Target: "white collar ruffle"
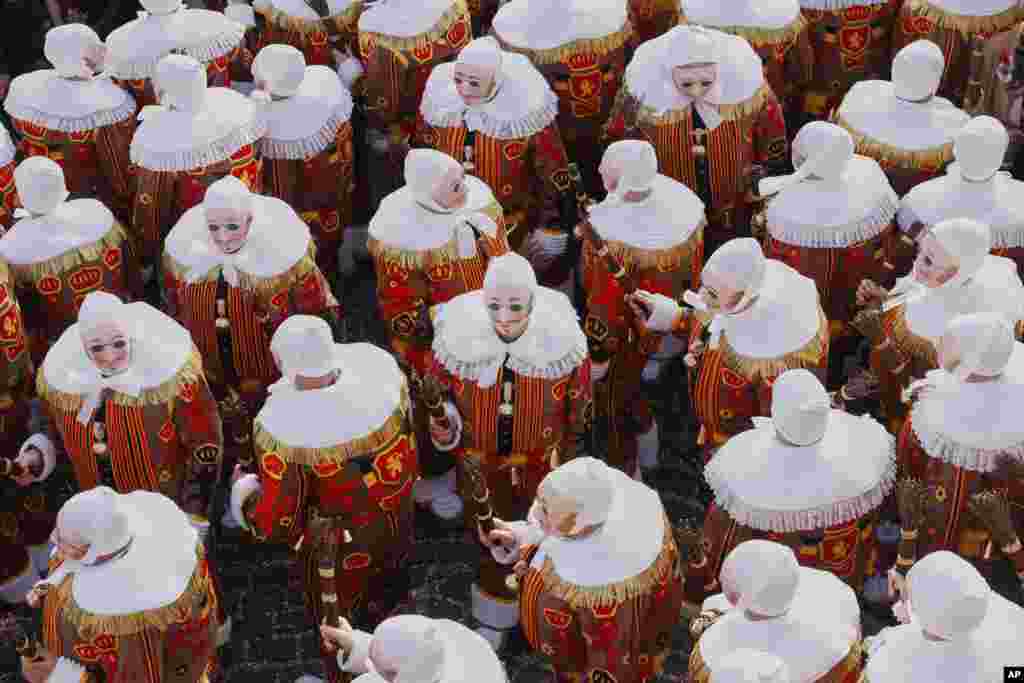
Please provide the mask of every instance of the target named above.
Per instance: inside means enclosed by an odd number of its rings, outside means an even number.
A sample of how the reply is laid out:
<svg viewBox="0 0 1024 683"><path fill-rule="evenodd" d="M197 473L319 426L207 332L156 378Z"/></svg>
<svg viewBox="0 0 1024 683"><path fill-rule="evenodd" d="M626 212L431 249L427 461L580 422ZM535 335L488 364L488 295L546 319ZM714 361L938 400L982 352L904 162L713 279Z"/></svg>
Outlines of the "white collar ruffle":
<svg viewBox="0 0 1024 683"><path fill-rule="evenodd" d="M925 102L908 102L897 98L891 81L869 80L855 83L845 96L838 110L838 116L857 133L879 143L908 151L919 151L935 149L952 143L954 136L970 118L968 114L954 106L950 101L942 97L934 96Z"/></svg>
<svg viewBox="0 0 1024 683"><path fill-rule="evenodd" d="M16 148L5 127L0 126L0 166L6 165L15 159L16 152Z"/></svg>
<svg viewBox="0 0 1024 683"><path fill-rule="evenodd" d="M578 40L590 40L604 38L622 30L627 23L627 4L621 0L561 0L554 2L547 0L511 0L500 8L493 20L493 30L503 43L520 49L537 50L553 49Z"/></svg>
<svg viewBox="0 0 1024 683"><path fill-rule="evenodd" d="M799 0L732 0L726 3L719 0L682 0L683 13L689 23L711 28L748 27L771 29L785 28L801 18Z"/></svg>
<svg viewBox="0 0 1024 683"><path fill-rule="evenodd" d="M96 199L77 199L65 202L57 207L55 211L43 216L22 219L16 222L8 233L0 239L0 256L11 265L20 266L43 262L78 248L96 243L109 233L115 222L112 212Z"/></svg>
<svg viewBox="0 0 1024 683"><path fill-rule="evenodd" d="M944 12L955 15L977 17L984 17L999 14L1010 10L1019 5L1019 0L928 0L928 4Z"/></svg>
<svg viewBox="0 0 1024 683"><path fill-rule="evenodd" d="M360 31L404 38L411 38L430 31L450 9L460 4L464 5L464 0L377 0L365 8L360 17L358 27Z"/></svg>
<svg viewBox="0 0 1024 683"><path fill-rule="evenodd" d="M261 151L265 157L273 159L305 159L320 153L334 143L338 131L343 124L349 121L353 107L353 101L350 93L341 83L336 74L325 66L314 65L307 67L303 81L295 95L283 100L272 101L266 104L263 112L268 130L260 143Z"/></svg>
<svg viewBox="0 0 1024 683"><path fill-rule="evenodd" d="M876 6L889 4L889 0L799 0L802 10L838 11L855 6Z"/></svg>
<svg viewBox="0 0 1024 683"><path fill-rule="evenodd" d="M272 8L289 16L312 21L322 20L324 17L319 16L304 0L267 0ZM339 15L361 0L326 0L330 18Z"/></svg>
<svg viewBox="0 0 1024 683"><path fill-rule="evenodd" d="M589 215L589 220L604 240L618 242L635 248L653 250L669 249L687 241L705 222L705 206L698 196L682 183L659 173L652 182L649 196L638 202L606 200L594 206Z"/></svg>
<svg viewBox="0 0 1024 683"><path fill-rule="evenodd" d="M86 80L74 80L61 77L54 69L44 69L18 76L11 83L9 92L4 102L4 108L13 118L26 121L51 130L69 133L78 133L123 122L135 114L136 104L132 96L105 77L97 77Z"/></svg>

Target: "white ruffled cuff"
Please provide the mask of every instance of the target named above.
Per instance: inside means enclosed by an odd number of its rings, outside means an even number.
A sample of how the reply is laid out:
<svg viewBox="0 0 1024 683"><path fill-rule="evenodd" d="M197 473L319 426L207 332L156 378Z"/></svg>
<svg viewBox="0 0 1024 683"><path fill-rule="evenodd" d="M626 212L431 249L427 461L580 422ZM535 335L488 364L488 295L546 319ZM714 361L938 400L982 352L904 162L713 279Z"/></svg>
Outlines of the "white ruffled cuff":
<svg viewBox="0 0 1024 683"><path fill-rule="evenodd" d="M230 507L232 516L237 524L246 530L250 530L242 509L245 502L251 495L261 490L261 486L258 476L254 474L247 474L238 480L232 487L231 494Z"/></svg>
<svg viewBox="0 0 1024 683"><path fill-rule="evenodd" d="M27 447L34 447L42 454L43 462L43 469L39 476L34 479L35 482L44 482L53 472L56 465L56 446L45 434L37 433L28 438L22 445L19 451L19 456L23 454Z"/></svg>
<svg viewBox="0 0 1024 683"><path fill-rule="evenodd" d="M565 253L568 246L569 234L561 231L539 230L535 233L539 251L549 257L558 257Z"/></svg>
<svg viewBox="0 0 1024 683"><path fill-rule="evenodd" d="M337 69L337 73L340 79L347 89L351 90L353 85L364 73L364 69L360 61L354 57L349 56L345 59L340 61Z"/></svg>
<svg viewBox="0 0 1024 683"><path fill-rule="evenodd" d="M660 294L648 293L652 301L652 311L646 323L646 327L651 330L659 332L670 332L673 328L676 320L680 313L680 308L678 304L670 298Z"/></svg>
<svg viewBox="0 0 1024 683"><path fill-rule="evenodd" d="M340 669L344 672L361 674L373 671L373 665L369 658L369 651L372 640L372 634L358 630L353 630L352 635L353 645L351 650L347 655L343 652L339 652L337 656L337 662Z"/></svg>
<svg viewBox="0 0 1024 683"><path fill-rule="evenodd" d="M592 363L591 368L591 382L599 382L605 378L607 374L609 366L608 361L603 363Z"/></svg>
<svg viewBox="0 0 1024 683"><path fill-rule="evenodd" d="M47 683L80 683L86 671L84 667L71 659L64 657L57 658L56 666L47 679Z"/></svg>
<svg viewBox="0 0 1024 683"><path fill-rule="evenodd" d="M445 445L441 445L431 437L431 441L437 450L443 452L449 452L455 449L461 443L462 431L463 427L461 417L456 407L450 402L446 402L444 406L446 416L451 424L453 431L453 437L449 444Z"/></svg>

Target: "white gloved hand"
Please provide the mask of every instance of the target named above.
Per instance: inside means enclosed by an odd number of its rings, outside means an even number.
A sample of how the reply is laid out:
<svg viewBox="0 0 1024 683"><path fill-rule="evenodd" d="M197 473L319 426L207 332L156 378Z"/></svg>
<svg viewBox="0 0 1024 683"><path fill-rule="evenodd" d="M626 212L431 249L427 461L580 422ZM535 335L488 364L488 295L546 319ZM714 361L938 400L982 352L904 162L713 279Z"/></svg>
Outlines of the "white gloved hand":
<svg viewBox="0 0 1024 683"><path fill-rule="evenodd" d="M652 293L644 290L637 290L635 296L643 300L651 312L649 317L643 323L647 329L658 332L669 332L673 329L675 322L681 313L681 309L677 302L672 299L661 294Z"/></svg>
<svg viewBox="0 0 1024 683"><path fill-rule="evenodd" d="M565 253L568 246L569 235L564 232L558 232L543 230L539 230L535 232L537 248L543 255L552 258L558 257Z"/></svg>
<svg viewBox="0 0 1024 683"><path fill-rule="evenodd" d="M592 363L591 368L591 382L599 382L606 378L609 367L609 362L601 363Z"/></svg>

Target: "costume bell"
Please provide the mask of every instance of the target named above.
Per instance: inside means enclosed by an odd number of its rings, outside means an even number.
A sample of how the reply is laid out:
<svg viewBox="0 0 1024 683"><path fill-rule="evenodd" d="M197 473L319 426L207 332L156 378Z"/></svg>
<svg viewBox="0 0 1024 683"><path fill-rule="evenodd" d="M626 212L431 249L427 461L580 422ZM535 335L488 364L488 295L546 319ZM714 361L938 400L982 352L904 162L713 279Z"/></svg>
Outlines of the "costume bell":
<svg viewBox="0 0 1024 683"><path fill-rule="evenodd" d="M680 26L638 48L626 72L624 85L606 129L610 140L627 138L648 140L654 145L664 174L687 185L703 200L707 209L706 250L708 254L729 239L749 233L750 208L749 203L750 177L755 165L764 166L769 173L785 171L786 129L781 107L765 77L761 59L746 40L717 31L690 26Z"/></svg>
<svg viewBox="0 0 1024 683"><path fill-rule="evenodd" d="M0 240L0 257L9 264L15 286L23 305L27 336L35 364L41 363L50 347L75 320L83 300L88 293L99 290L112 293L126 300L133 300L141 290L134 242L108 208L95 199L66 200L69 194L63 172L58 164L45 157L31 157L20 163L15 172L15 181L23 208L15 212L23 217Z"/></svg>
<svg viewBox="0 0 1024 683"><path fill-rule="evenodd" d="M321 624L328 607L334 607L361 627L373 629L407 594L410 580L405 566L412 545L413 485L417 474L407 381L388 352L369 344L336 344L324 320L298 314L285 321L275 334L271 345L284 378L271 387L271 395L255 421L253 439L259 465L259 474L236 473L230 503L234 518L260 541L298 545L298 560L311 624ZM325 648L321 652L330 683L344 680L335 654ZM338 543L328 546L327 534L337 536ZM339 603L328 605L323 600L332 594Z"/></svg>
<svg viewBox="0 0 1024 683"><path fill-rule="evenodd" d="M357 35L358 22L364 6L362 0L327 0L308 2L301 0L257 0L253 4L253 10L262 20L257 39L259 50L273 44L284 44L300 49L309 65L336 66L333 49L355 52L358 46Z"/></svg>
<svg viewBox="0 0 1024 683"><path fill-rule="evenodd" d="M4 106L21 138L20 147L23 156L47 156L62 165L72 193L97 197L115 210L121 220L129 218L134 185L129 160L129 145L135 130L136 103L133 97L103 76L95 74L103 68L106 48L92 28L79 24L68 24L48 30L43 51L54 69L43 69L21 75L12 81Z"/></svg>
<svg viewBox="0 0 1024 683"><path fill-rule="evenodd" d="M353 107L352 97L334 72L323 66L307 66L300 51L290 46L270 45L259 52L253 64L254 78L271 98L261 112L267 123L267 130L259 145L263 160L263 188L267 194L282 200L294 208L308 225L316 247L316 262L326 276L333 279L337 270L338 252L345 230L352 222L352 194L354 185L353 129L350 120Z"/></svg>

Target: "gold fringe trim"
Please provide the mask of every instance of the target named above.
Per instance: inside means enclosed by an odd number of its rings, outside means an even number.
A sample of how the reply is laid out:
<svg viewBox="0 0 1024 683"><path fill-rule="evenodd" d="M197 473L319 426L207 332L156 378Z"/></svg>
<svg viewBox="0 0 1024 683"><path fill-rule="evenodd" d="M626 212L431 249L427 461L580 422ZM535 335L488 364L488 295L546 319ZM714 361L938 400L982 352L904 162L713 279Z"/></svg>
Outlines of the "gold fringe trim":
<svg viewBox="0 0 1024 683"><path fill-rule="evenodd" d="M848 132L854 140L857 153L876 160L880 165L920 171L937 171L953 160L953 142L951 141L939 147L914 151L902 149L886 143L881 142L858 131L837 112L834 122Z"/></svg>
<svg viewBox="0 0 1024 683"><path fill-rule="evenodd" d="M429 266L455 262L462 260L458 253L457 240L453 232L452 238L442 246L428 249L417 250L389 245L382 242L371 236L368 239L367 248L370 254L376 259L380 258L387 262L396 263L404 269L422 269ZM487 215L497 223L503 215L503 210L499 202L495 201L478 211ZM415 230L416 226L405 226L409 230Z"/></svg>
<svg viewBox="0 0 1024 683"><path fill-rule="evenodd" d="M549 556L545 558L540 574L546 591L569 604L571 608L589 608L614 605L648 594L661 584L667 575L676 569L678 554L673 537L671 523L664 517L664 535L662 548L658 556L650 566L639 574L615 583L598 586L580 586L560 578Z"/></svg>
<svg viewBox="0 0 1024 683"><path fill-rule="evenodd" d="M83 638L91 638L101 634L107 634L117 637L131 636L150 629L165 631L171 626L188 619L199 602L198 596L208 593L210 586L209 572L204 576L202 572L198 571L205 556L205 548L200 544L196 548L197 566L186 588L175 601L162 607L121 615L99 615L89 612L78 606L73 596L73 574L66 577L57 590L58 602L62 605L61 614L62 620L71 624Z"/></svg>
<svg viewBox="0 0 1024 683"><path fill-rule="evenodd" d="M580 54L592 54L600 58L621 48L628 42L633 32L631 22L627 19L624 25L617 32L598 38L581 38L555 48L541 49L520 48L510 44L500 38L499 34L495 33L505 50L526 56L531 62L537 65L546 65L563 63L571 57Z"/></svg>
<svg viewBox="0 0 1024 683"><path fill-rule="evenodd" d="M401 435L409 432L410 402L407 385L404 380L399 403L389 418L379 428L367 435L353 439L343 444L320 448L308 448L286 444L278 440L264 428L258 419L254 421L254 443L259 453L276 453L287 463L312 467L323 464L332 464L343 466L349 458L367 454L383 449Z"/></svg>
<svg viewBox="0 0 1024 683"><path fill-rule="evenodd" d="M820 323L818 332L804 347L776 358L766 359L756 359L739 355L729 344L725 332L720 339L720 349L725 365L743 376L752 379L776 377L787 370L801 368L809 369L819 367L825 357L828 341L829 322L819 308Z"/></svg>
<svg viewBox="0 0 1024 683"><path fill-rule="evenodd" d="M179 395L181 385L194 383L204 378L201 356L195 346L182 367L173 376L157 387L144 389L137 398L115 391L110 399L119 405L127 407L137 407L167 403ZM65 393L53 387L46 381L44 369L40 368L37 377L37 394L45 402L64 412L78 412L83 401L83 395Z"/></svg>
<svg viewBox="0 0 1024 683"><path fill-rule="evenodd" d="M930 340L911 331L905 317L905 305L901 305L889 312L889 318L886 326L889 330L888 337L897 349L907 356L930 367L938 367L937 349Z"/></svg>
<svg viewBox="0 0 1024 683"><path fill-rule="evenodd" d="M904 6L911 17L925 17L935 25L937 29L955 32L966 38L970 38L977 34L986 33L993 34L1002 32L1010 29L1022 18L1021 10L1017 7L1011 7L995 15L983 16L973 16L953 14L934 6L925 0L911 0Z"/></svg>
<svg viewBox="0 0 1024 683"><path fill-rule="evenodd" d="M256 13L263 16L269 25L287 32L301 34L306 36L320 32L329 34L333 30L338 33L356 30L358 19L363 9L362 0L357 0L340 14L316 20L307 19L300 17L295 17L273 7L255 9Z"/></svg>
<svg viewBox="0 0 1024 683"><path fill-rule="evenodd" d="M286 271L270 277L257 277L238 268L239 282L239 288L253 291L266 296L270 296L282 290L289 289L315 269L315 245L311 239L306 253L293 265ZM165 252L164 265L176 279L182 282L187 282L187 276L192 271ZM220 267L211 270L200 282L207 281L216 281L220 276Z"/></svg>
<svg viewBox="0 0 1024 683"><path fill-rule="evenodd" d="M777 28L771 28L729 25L725 26L718 26L706 25L709 28L746 39L756 49L774 45L795 43L802 33L806 31L810 25L801 12L789 25ZM682 25L690 22L683 16L678 24Z"/></svg>
<svg viewBox="0 0 1024 683"><path fill-rule="evenodd" d="M750 98L735 104L719 104L718 109L722 120L742 121L759 114L768 98L770 91L770 86L765 81ZM646 123L655 126L668 125L683 122L690 114L690 107L670 110L660 115L652 108L641 104L637 119L638 124L642 125ZM623 88L620 94L627 94L627 88ZM621 111L617 107L614 111Z"/></svg>
<svg viewBox="0 0 1024 683"><path fill-rule="evenodd" d="M13 263L10 267L17 280L24 282L30 282L34 285L43 278L49 276L60 278L65 274L87 262L93 262L101 260L104 252L110 248L119 248L124 249L128 240L127 231L116 219L106 234L97 241L74 249L41 262L18 265Z"/></svg>
<svg viewBox="0 0 1024 683"><path fill-rule="evenodd" d="M664 249L647 249L634 246L618 241L606 240L605 243L611 253L627 271L634 269L640 270L663 269L677 270L685 264L689 264L698 247L703 241L703 235L706 221L702 220L701 225L683 242L672 247Z"/></svg>
<svg viewBox="0 0 1024 683"><path fill-rule="evenodd" d="M366 32L366 35L374 36L377 44L381 47L394 52L409 52L436 42L445 36L450 29L460 18L469 17L469 11L465 0L456 0L452 6L442 15L432 28L423 33L410 37L401 37L373 32Z"/></svg>

